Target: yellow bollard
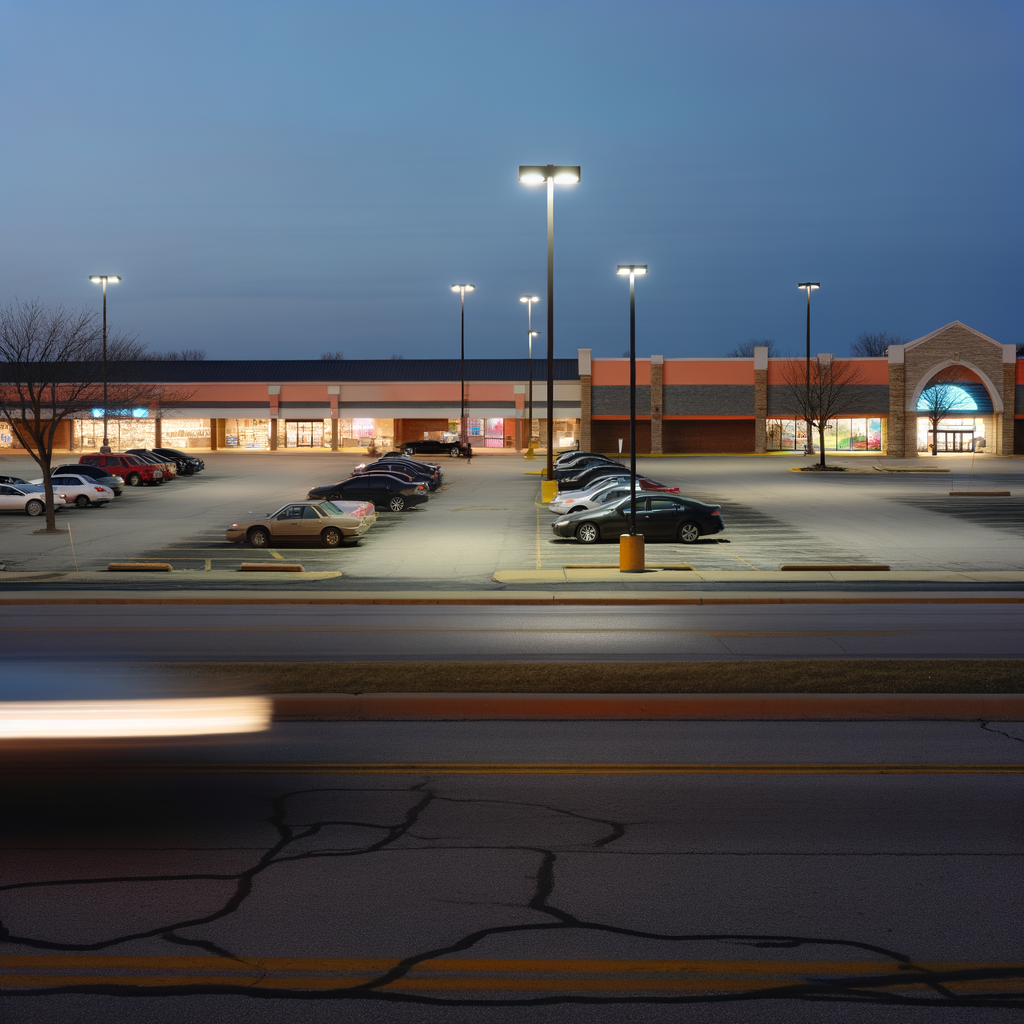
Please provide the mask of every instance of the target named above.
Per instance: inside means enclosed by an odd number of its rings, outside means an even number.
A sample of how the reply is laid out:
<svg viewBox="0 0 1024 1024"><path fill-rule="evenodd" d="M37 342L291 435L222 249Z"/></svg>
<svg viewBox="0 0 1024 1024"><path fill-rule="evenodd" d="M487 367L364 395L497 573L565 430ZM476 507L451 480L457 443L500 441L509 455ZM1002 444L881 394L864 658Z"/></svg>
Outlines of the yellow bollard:
<svg viewBox="0 0 1024 1024"><path fill-rule="evenodd" d="M554 500L558 492L558 484L556 480L552 480L542 479L541 484L542 492L541 494L543 503L549 503Z"/></svg>
<svg viewBox="0 0 1024 1024"><path fill-rule="evenodd" d="M531 445L527 450L523 457L527 460L535 460L536 456Z"/></svg>
<svg viewBox="0 0 1024 1024"><path fill-rule="evenodd" d="M620 538L620 547L619 572L645 572L644 536L640 535L632 536L624 533Z"/></svg>

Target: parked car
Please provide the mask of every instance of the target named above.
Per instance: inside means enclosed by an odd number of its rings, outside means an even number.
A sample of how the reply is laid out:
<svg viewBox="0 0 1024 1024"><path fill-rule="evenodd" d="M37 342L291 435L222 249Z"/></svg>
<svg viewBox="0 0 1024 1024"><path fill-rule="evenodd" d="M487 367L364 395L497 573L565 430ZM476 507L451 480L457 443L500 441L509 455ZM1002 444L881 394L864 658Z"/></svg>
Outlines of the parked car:
<svg viewBox="0 0 1024 1024"><path fill-rule="evenodd" d="M100 507L114 499L115 495L112 489L96 482L91 477L76 473L63 472L65 473L51 473L52 484L55 491L59 490L69 504L73 503L80 508L92 506ZM40 479L32 482L39 486L44 482Z"/></svg>
<svg viewBox="0 0 1024 1024"><path fill-rule="evenodd" d="M418 465L425 466L437 471L443 476L443 469L441 464L410 456L406 454L404 450L394 450L384 454L381 458L388 459L392 458L405 459L413 462Z"/></svg>
<svg viewBox="0 0 1024 1024"><path fill-rule="evenodd" d="M569 515L589 510L630 495L629 477L626 477L602 478L600 485L581 491L573 491L558 495L549 505L549 509L552 513L560 515Z"/></svg>
<svg viewBox="0 0 1024 1024"><path fill-rule="evenodd" d="M556 481L560 481L593 466L609 466L628 473L628 469L623 463L601 456L589 455L563 466L556 466L554 472Z"/></svg>
<svg viewBox="0 0 1024 1024"><path fill-rule="evenodd" d="M29 481L23 479L15 476L0 475L0 484L5 484L24 485L29 483Z"/></svg>
<svg viewBox="0 0 1024 1024"><path fill-rule="evenodd" d="M597 483L603 478L609 477L614 478L624 476L629 477L629 471L619 463L614 463L609 465L595 465L587 467L578 473L566 477L558 482L558 488L559 492L579 490ZM642 490L663 490L677 492L679 488L670 488L662 484L638 474L637 479Z"/></svg>
<svg viewBox="0 0 1024 1024"><path fill-rule="evenodd" d="M646 496L637 498L636 511L636 530L648 540L677 541L686 544L694 543L703 536L715 534L725 529L720 507L673 495ZM594 543L604 540L616 540L629 529L630 497L576 515L559 517L552 524L552 530L558 537L573 537L583 543Z"/></svg>
<svg viewBox="0 0 1024 1024"><path fill-rule="evenodd" d="M472 457L472 445L456 439L449 441L424 440L405 442L402 447L406 457L418 454L446 454L453 458L461 456Z"/></svg>
<svg viewBox="0 0 1024 1024"><path fill-rule="evenodd" d="M426 485L402 479L393 474L374 473L358 475L338 483L311 489L308 494L308 499L351 500L372 502L376 508L399 512L427 501L429 497Z"/></svg>
<svg viewBox="0 0 1024 1024"><path fill-rule="evenodd" d="M177 475L177 466L174 461L144 449L129 449L127 453L134 456L145 462L158 466L163 469L165 482L170 479L174 479Z"/></svg>
<svg viewBox="0 0 1024 1024"><path fill-rule="evenodd" d="M231 542L248 541L253 547L264 547L284 541L318 539L326 547L339 547L343 540L357 540L367 532L377 520L378 514L370 502L352 502L310 501L291 502L265 517L230 524L226 531L226 539Z"/></svg>
<svg viewBox="0 0 1024 1024"><path fill-rule="evenodd" d="M172 448L160 447L155 447L152 453L168 458L177 463L179 475L192 475L203 470L205 466L204 460L184 452Z"/></svg>
<svg viewBox="0 0 1024 1024"><path fill-rule="evenodd" d="M20 485L0 484L0 510L11 511L23 511L30 516L36 517L45 513L46 509L46 498L43 490L32 485ZM55 511L61 510L67 502L62 494L55 491L54 496Z"/></svg>
<svg viewBox="0 0 1024 1024"><path fill-rule="evenodd" d="M125 453L104 454L98 453L81 456L79 464L96 466L121 475L129 486L139 486L143 484L161 485L164 475L163 470L156 466L142 461L135 456Z"/></svg>
<svg viewBox="0 0 1024 1024"><path fill-rule="evenodd" d="M440 486L441 478L440 473L410 459L404 458L400 460L382 459L374 463L359 465L355 467L354 473L367 472L387 472L407 476L416 481L426 483L430 491L436 490Z"/></svg>
<svg viewBox="0 0 1024 1024"><path fill-rule="evenodd" d="M116 496L121 495L125 484L124 479L119 475L113 475L105 469L100 467L78 463L79 464L64 464L51 470L51 476L66 472L90 477L94 482L111 489Z"/></svg>
<svg viewBox="0 0 1024 1024"><path fill-rule="evenodd" d="M554 465L556 472L567 469L573 466L581 466L589 461L603 461L608 462L613 461L608 457L598 453L573 451L560 456L555 460Z"/></svg>

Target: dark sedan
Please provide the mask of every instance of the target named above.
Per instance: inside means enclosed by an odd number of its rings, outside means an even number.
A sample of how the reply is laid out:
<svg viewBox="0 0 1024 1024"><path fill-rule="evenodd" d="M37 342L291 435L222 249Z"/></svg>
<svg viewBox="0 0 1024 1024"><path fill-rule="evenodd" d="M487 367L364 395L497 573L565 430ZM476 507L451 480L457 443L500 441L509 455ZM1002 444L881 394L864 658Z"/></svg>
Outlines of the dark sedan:
<svg viewBox="0 0 1024 1024"><path fill-rule="evenodd" d="M206 464L202 459L176 449L161 447L152 449L154 454L170 459L178 464L180 475L191 475L204 469Z"/></svg>
<svg viewBox="0 0 1024 1024"><path fill-rule="evenodd" d="M555 466L555 480L560 481L593 467L600 466L613 466L621 471L627 468L621 463L603 456L587 456L568 464Z"/></svg>
<svg viewBox="0 0 1024 1024"><path fill-rule="evenodd" d="M604 477L612 478L629 475L628 469L616 462L605 465L598 464L586 467L578 473L569 475L557 481L559 492L577 490L597 482ZM638 474L638 483L642 490L654 490L677 491L677 488L671 488Z"/></svg>
<svg viewBox="0 0 1024 1024"><path fill-rule="evenodd" d="M461 456L472 457L472 445L456 439L451 441L422 440L405 442L401 447L407 456L422 454L446 454L453 458Z"/></svg>
<svg viewBox="0 0 1024 1024"><path fill-rule="evenodd" d="M403 479L396 475L380 473L361 474L337 483L311 489L306 497L311 500L371 501L376 508L398 512L430 500L426 485L412 481L407 477Z"/></svg>
<svg viewBox="0 0 1024 1024"><path fill-rule="evenodd" d="M418 482L426 483L431 491L436 490L441 483L441 473L423 464L410 459L385 459L372 463L356 467L354 472L388 472L409 477Z"/></svg>
<svg viewBox="0 0 1024 1024"><path fill-rule="evenodd" d="M638 496L636 502L636 531L647 540L677 541L686 544L694 543L703 536L716 534L724 529L720 506L705 504L692 499L672 495ZM595 543L604 540L616 540L629 530L630 499L628 497L593 510L559 518L552 523L552 529L557 537L574 538L583 543Z"/></svg>

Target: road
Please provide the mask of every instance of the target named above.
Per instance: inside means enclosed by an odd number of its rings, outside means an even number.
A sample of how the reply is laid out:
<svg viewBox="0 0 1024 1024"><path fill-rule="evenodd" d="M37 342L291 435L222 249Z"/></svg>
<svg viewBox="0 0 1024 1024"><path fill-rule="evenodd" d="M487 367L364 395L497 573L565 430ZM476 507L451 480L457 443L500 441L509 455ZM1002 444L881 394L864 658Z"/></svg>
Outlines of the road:
<svg viewBox="0 0 1024 1024"><path fill-rule="evenodd" d="M561 607L395 606L219 605L213 606L53 605L6 607L0 633L8 659L71 659L103 657L114 661L349 661L648 661L802 658L1019 658L1024 656L1024 606L1019 604L951 605L907 604L822 604L656 607Z"/></svg>
<svg viewBox="0 0 1024 1024"><path fill-rule="evenodd" d="M1017 1020L1024 1003L1022 900L1024 725L1001 723L486 723L282 723L260 740L94 756L60 768L5 766L2 850L4 1018L24 1024L210 1021L275 1022L665 1022L681 1020L799 1022L930 1021L939 1007L948 1022ZM411 761L470 765L465 773L379 771L373 763ZM505 774L487 768L496 761L562 764L543 774ZM900 774L835 774L832 765L904 764ZM576 774L574 763L649 765L628 774ZM699 772L669 774L658 765L703 765ZM774 774L764 764L802 765L799 774ZM330 762L363 766L338 773Z"/></svg>

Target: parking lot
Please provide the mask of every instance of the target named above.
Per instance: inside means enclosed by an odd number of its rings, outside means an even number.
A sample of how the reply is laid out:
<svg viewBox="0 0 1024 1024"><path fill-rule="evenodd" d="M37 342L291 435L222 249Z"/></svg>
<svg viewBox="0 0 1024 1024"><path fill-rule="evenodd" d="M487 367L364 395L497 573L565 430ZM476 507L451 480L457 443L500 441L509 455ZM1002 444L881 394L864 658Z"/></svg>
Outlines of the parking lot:
<svg viewBox="0 0 1024 1024"><path fill-rule="evenodd" d="M616 563L616 544L584 545L552 536L552 514L540 502L539 470L542 464L511 455L477 456L473 460L441 459L445 482L425 506L399 513L385 512L358 545L331 550L307 542L261 550L226 542L223 529L232 521L265 513L304 496L310 487L342 479L366 456L286 453L209 453L205 472L157 487L131 488L105 508L62 510L57 523L72 528L55 536L37 533L44 522L14 512L0 515L0 558L10 571L73 571L72 541L79 570L103 570L110 561L153 560L170 563L178 573L235 570L243 562L299 561L308 572L341 572L346 585L473 586L488 582L496 571ZM863 472L817 476L788 472L804 462L800 457L704 457L639 459L640 471L697 499L722 505L726 531L691 545L672 543L648 544L648 561L711 570L774 570L791 563L883 563L902 570L1024 570L1024 459L976 459L972 487L981 490L1011 490L1011 497L953 498L947 492L966 488L970 457L918 460L922 466L953 469L951 473L885 474L871 471L871 460L850 458L844 463ZM31 478L38 475L27 456L6 455L2 471Z"/></svg>

